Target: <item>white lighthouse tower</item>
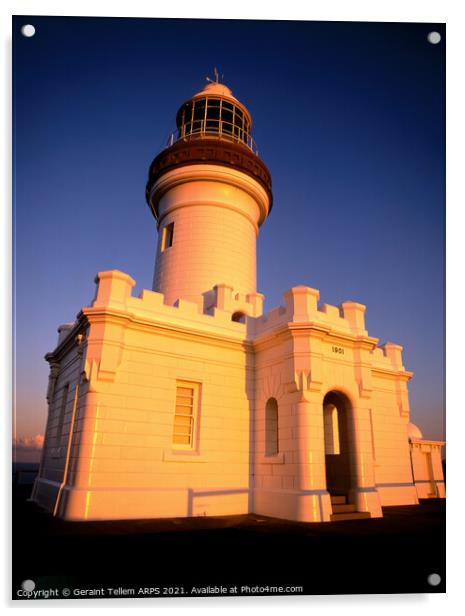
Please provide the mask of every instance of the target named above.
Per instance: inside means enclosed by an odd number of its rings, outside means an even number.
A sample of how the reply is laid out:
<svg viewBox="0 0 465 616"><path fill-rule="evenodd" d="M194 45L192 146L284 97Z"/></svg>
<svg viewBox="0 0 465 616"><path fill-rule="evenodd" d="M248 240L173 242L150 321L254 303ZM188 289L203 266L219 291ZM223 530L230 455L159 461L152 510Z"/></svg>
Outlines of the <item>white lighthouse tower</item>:
<svg viewBox="0 0 465 616"><path fill-rule="evenodd" d="M156 219L159 232L153 286L153 290L164 294L166 303L173 304L179 299L198 302L206 309L211 299L207 292L220 283L231 287L233 293L246 297L256 294L256 241L260 225L266 220L272 204L271 177L267 168L257 155L257 148L251 136L252 120L247 108L235 98L229 88L217 81L208 83L204 89L185 102L179 109L176 116L177 129L170 138L170 147L162 151L151 164L147 190L147 200Z"/></svg>
<svg viewBox="0 0 465 616"><path fill-rule="evenodd" d="M410 423L408 383L413 374L403 367L402 347L391 342L381 346L365 327L365 306L350 300L335 306L319 302L319 291L307 286L292 287L283 294L283 304L263 313L263 296L256 290L256 238L272 207L271 174L259 157L251 134L252 120L246 107L217 79L181 105L176 117L177 128L166 147L150 165L146 196L159 230L153 288L134 295L135 280L117 269L97 273L95 299L78 313L74 322L61 326L56 348L45 356L51 367L47 395L49 409L41 467L31 498L54 514L69 520L87 520L231 515L253 513L284 519L311 522L380 517L384 506L416 504L419 499L445 496L440 454L443 442L427 441Z"/></svg>

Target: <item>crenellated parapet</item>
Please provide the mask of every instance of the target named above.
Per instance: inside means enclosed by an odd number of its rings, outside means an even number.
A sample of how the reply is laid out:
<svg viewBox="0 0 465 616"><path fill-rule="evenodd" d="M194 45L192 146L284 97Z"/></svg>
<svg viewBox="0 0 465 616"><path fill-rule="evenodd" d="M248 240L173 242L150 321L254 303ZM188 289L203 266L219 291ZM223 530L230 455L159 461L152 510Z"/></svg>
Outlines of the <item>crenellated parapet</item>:
<svg viewBox="0 0 465 616"><path fill-rule="evenodd" d="M117 270L99 272L96 278L97 288L95 298L90 307L83 309L83 314L89 317L103 311L109 313L125 313L128 320L151 321L181 326L181 322L192 327L201 326L205 332L212 331L218 332L218 328L231 333L239 333L242 339L246 336L245 317L258 317L262 312L264 296L258 293L244 295L234 292L233 288L225 284L219 284L209 291L204 293L204 305L178 298L172 305L167 303L164 294L145 289L136 297L131 294L136 282L129 276ZM232 318L238 314L242 318Z"/></svg>
<svg viewBox="0 0 465 616"><path fill-rule="evenodd" d="M286 291L283 296L284 304L250 321L249 331L255 344L259 344L261 340L272 339L277 333L288 330L296 332L310 333L312 341L308 354L307 363L313 361L313 374L317 375L319 371L318 363L313 360L315 356L323 357L324 349L321 343L326 342L329 346L328 358L340 362L349 361L353 364L361 398L370 398L372 391L372 374L374 369L377 373L396 375L407 381L413 374L405 370L402 360L402 347L390 342L378 347L379 339L369 336L365 323L366 305L352 301L346 301L336 306L319 302L320 296L319 290L303 286L297 286ZM399 403L401 414L405 414L408 403L403 391L399 396ZM312 382L318 383L321 377L312 378Z"/></svg>
<svg viewBox="0 0 465 616"><path fill-rule="evenodd" d="M239 321L244 317L258 317L262 315L263 311L264 295L259 293L253 293L247 294L235 293L233 287L225 284L216 284L212 290L204 294L204 313L214 315L216 309L237 315L235 320Z"/></svg>
<svg viewBox="0 0 465 616"><path fill-rule="evenodd" d="M92 330L86 342L85 372L90 379L93 374L100 380L110 382L114 379L124 347L126 328L131 325L168 332L179 331L185 334L232 341L251 348L261 344L261 340L272 339L280 332L290 331L302 338L296 349L297 358L295 370L311 371L312 387L318 387L322 380L321 358L326 354L330 360L353 362L360 397L370 397L372 389L372 372L404 375L407 380L413 375L405 371L402 361L402 347L389 342L381 347L377 346L378 340L369 336L365 326L365 305L348 300L337 306L319 303L319 290L303 286L293 287L283 294L285 304L263 314L264 297L261 293L240 294L227 284L218 284L204 294L204 304L180 299L168 305L163 294L144 289L137 297L132 294L136 283L132 277L118 270L99 272L96 278L96 294L90 306L82 309L76 322L59 327L59 346L64 344L68 336L91 323ZM408 405L406 394L399 390L399 403L401 414L405 413ZM306 353L306 338L310 333L311 347Z"/></svg>
<svg viewBox="0 0 465 616"><path fill-rule="evenodd" d="M321 328L329 333L334 332L351 336L368 337L368 333L365 327L365 321L364 317L366 309L364 305L350 301L344 302L338 306L326 304L319 304L320 292L315 289L303 286L296 286L283 293L284 305L262 315L255 323L255 335L260 335L278 326L290 323L310 325Z"/></svg>
<svg viewBox="0 0 465 616"><path fill-rule="evenodd" d="M164 294L144 289L137 297L132 294L136 283L132 277L118 270L99 272L96 277L96 293L91 305L81 310L75 323L60 327L59 347L72 343L72 335L81 329L88 329L85 347L84 372L88 381L110 383L114 381L126 344L127 327L143 329L149 334L155 332L167 336L179 333L186 337L192 336L203 339L209 343L214 341L237 345L241 348L247 345L249 323L262 313L264 296L258 293L244 295L234 292L233 288L220 283L204 295L205 305L178 298L173 305L166 303Z"/></svg>
<svg viewBox="0 0 465 616"><path fill-rule="evenodd" d="M384 344L376 347L372 352L372 359L373 367L381 371L384 369L401 371L405 371L402 356L403 346L391 342L387 342Z"/></svg>

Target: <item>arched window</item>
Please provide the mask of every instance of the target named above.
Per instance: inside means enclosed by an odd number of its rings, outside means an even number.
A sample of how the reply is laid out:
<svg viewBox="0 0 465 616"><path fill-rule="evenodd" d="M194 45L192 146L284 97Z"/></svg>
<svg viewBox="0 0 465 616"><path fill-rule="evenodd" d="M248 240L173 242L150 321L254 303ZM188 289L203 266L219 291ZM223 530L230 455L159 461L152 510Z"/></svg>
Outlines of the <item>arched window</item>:
<svg viewBox="0 0 465 616"><path fill-rule="evenodd" d="M265 413L265 456L272 456L278 454L279 450L278 418L278 404L275 398L271 398L266 402Z"/></svg>
<svg viewBox="0 0 465 616"><path fill-rule="evenodd" d="M340 441L339 436L338 413L337 407L332 404L326 404L324 407L324 420L325 454L328 455L340 454Z"/></svg>
<svg viewBox="0 0 465 616"><path fill-rule="evenodd" d="M242 312L235 312L232 316L232 321L235 322L245 323L245 319L246 315Z"/></svg>

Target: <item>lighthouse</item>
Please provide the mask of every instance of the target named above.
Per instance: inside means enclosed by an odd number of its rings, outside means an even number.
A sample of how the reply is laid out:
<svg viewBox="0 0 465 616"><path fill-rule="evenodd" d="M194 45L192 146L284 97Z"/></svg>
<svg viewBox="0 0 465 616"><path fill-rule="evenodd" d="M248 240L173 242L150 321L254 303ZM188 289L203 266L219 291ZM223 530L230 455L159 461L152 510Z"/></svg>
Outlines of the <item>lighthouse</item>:
<svg viewBox="0 0 465 616"><path fill-rule="evenodd" d="M252 513L306 523L381 517L385 506L418 504L418 499L445 496L440 453L443 442L423 440L421 431L410 423L408 384L413 375L403 365L402 346L389 341L383 344L366 330L364 304L346 300L335 306L321 302L319 290L303 284L284 290L282 304L264 311L264 297L257 288L256 239L272 208L271 176L252 136L252 117L244 104L217 78L181 105L176 113L176 129L150 165L145 197L158 230L153 286L134 294L135 279L119 270L99 271L93 300L78 311L75 319L59 327L56 347L44 356L51 366L47 391L48 411L41 465L31 498L51 513L67 520L96 520L234 515Z"/></svg>
<svg viewBox="0 0 465 616"><path fill-rule="evenodd" d="M234 293L246 297L256 293L256 242L260 226L265 222L272 206L271 175L263 161L259 158L257 146L252 136L252 119L248 110L232 93L227 86L217 81L210 81L204 88L181 105L176 115L176 130L171 134L168 147L156 156L150 167L146 193L147 201L157 224L158 234L153 290L164 294L166 303L172 304L179 299L198 302L208 308L210 296L204 295L218 284L229 285Z"/></svg>

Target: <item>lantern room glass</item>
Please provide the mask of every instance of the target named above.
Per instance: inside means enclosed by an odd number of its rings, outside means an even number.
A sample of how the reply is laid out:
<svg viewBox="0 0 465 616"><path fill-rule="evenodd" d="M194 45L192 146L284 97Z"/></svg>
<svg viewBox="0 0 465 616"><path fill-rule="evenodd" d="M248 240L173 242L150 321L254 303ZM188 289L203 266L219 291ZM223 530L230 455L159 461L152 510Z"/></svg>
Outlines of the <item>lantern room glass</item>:
<svg viewBox="0 0 465 616"><path fill-rule="evenodd" d="M214 97L205 97L189 101L182 106L177 115L177 139L199 136L218 136L231 139L236 142L241 142L251 148L250 123L242 108L230 101Z"/></svg>

